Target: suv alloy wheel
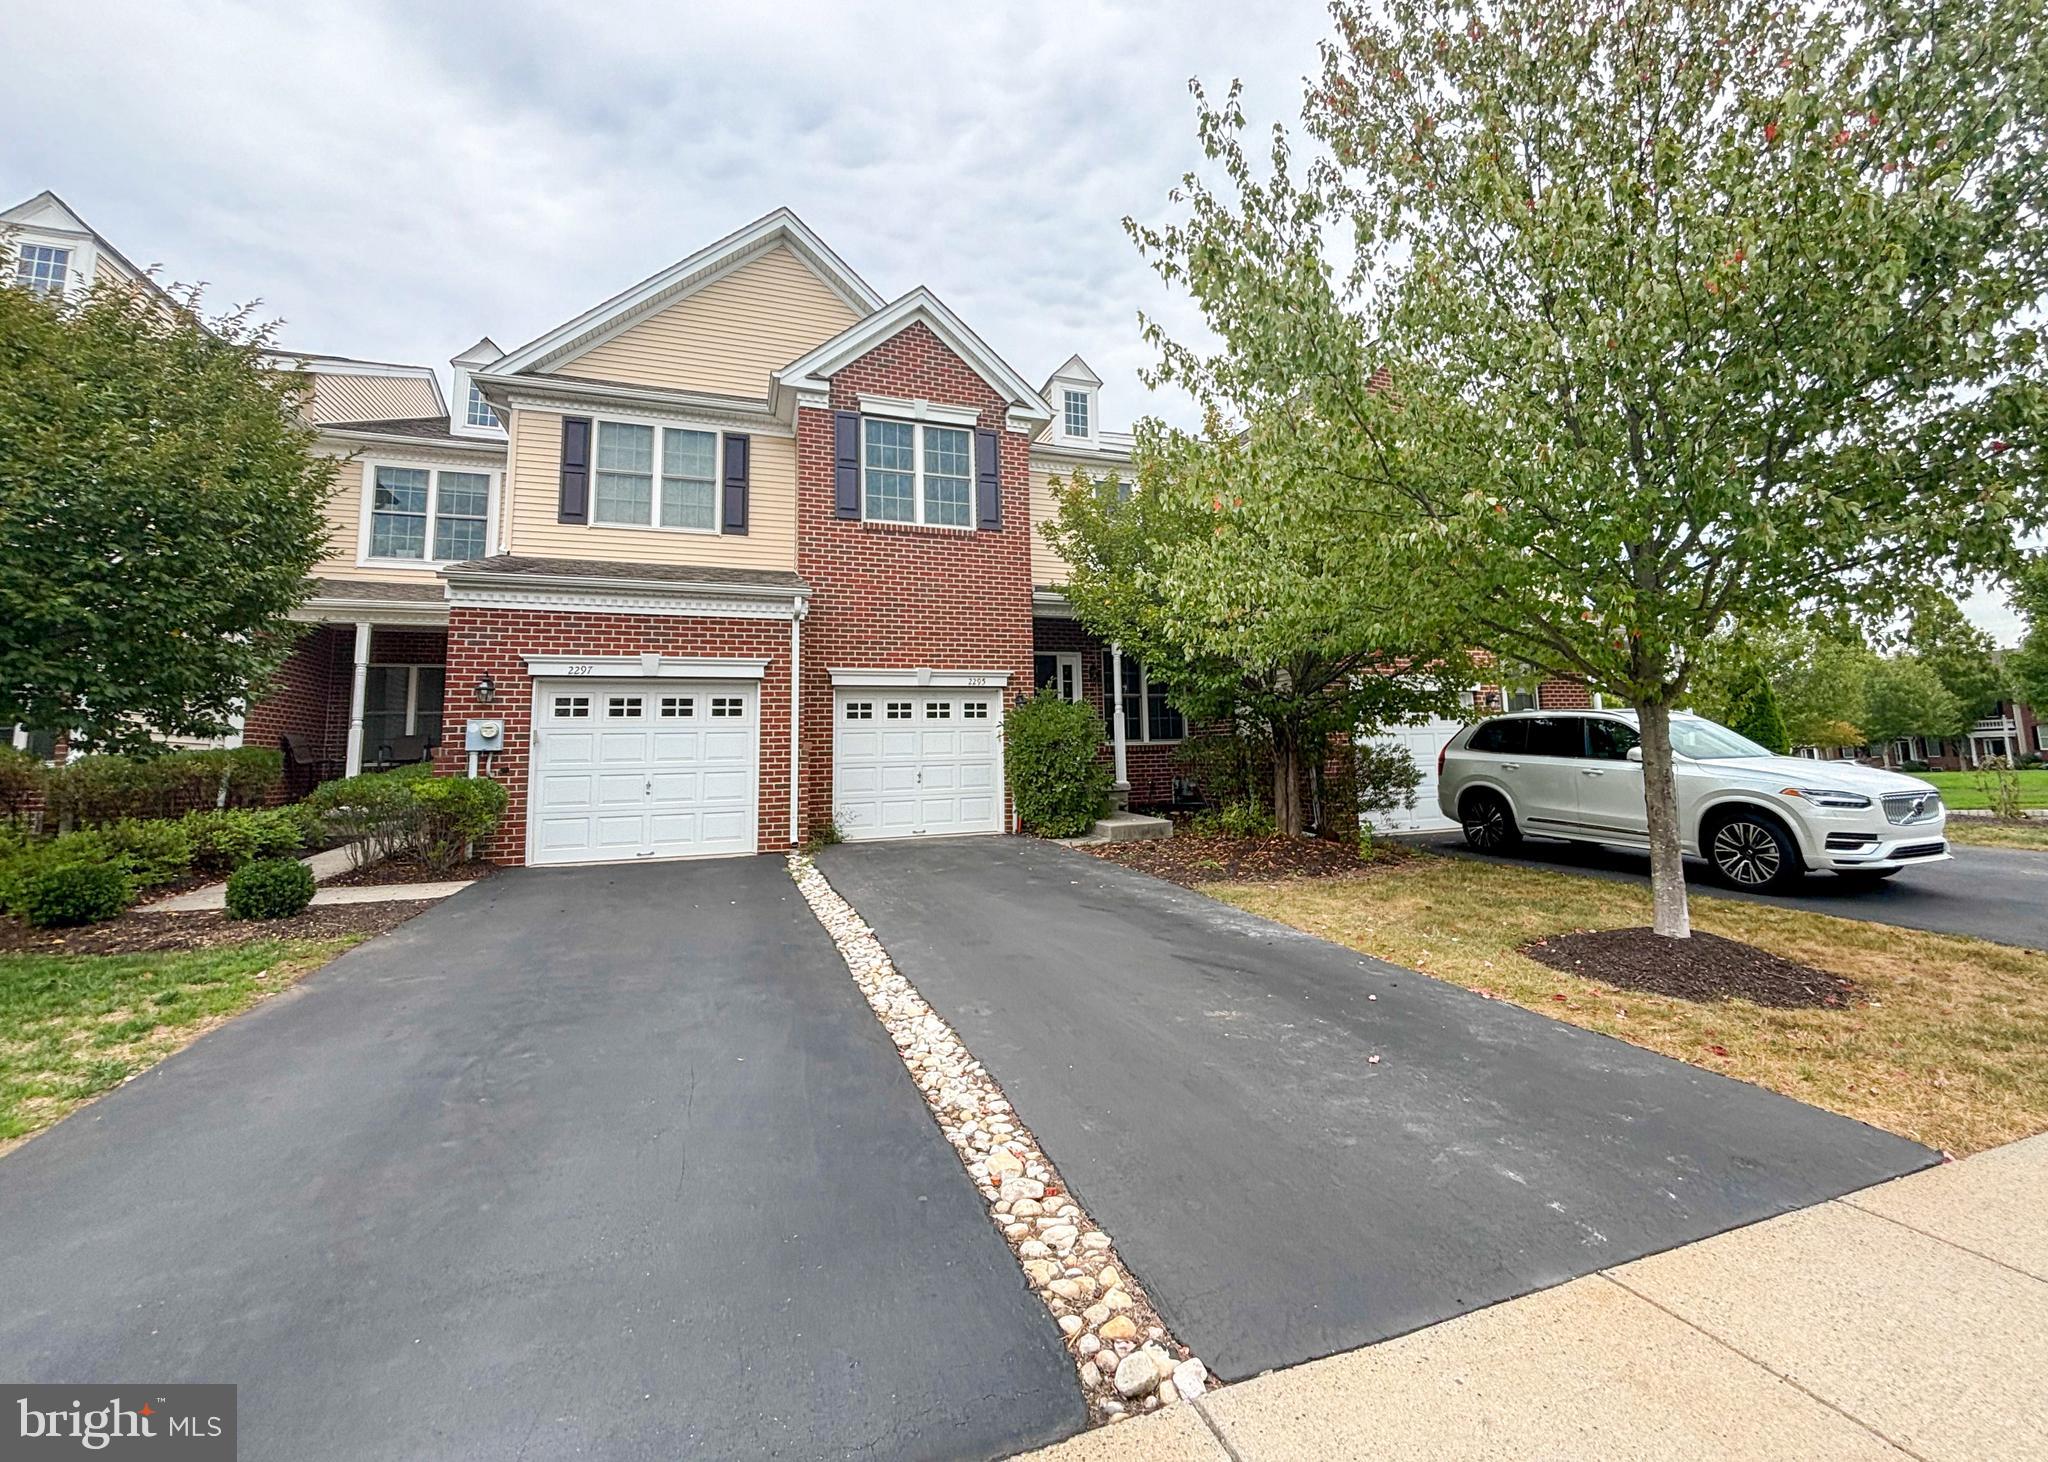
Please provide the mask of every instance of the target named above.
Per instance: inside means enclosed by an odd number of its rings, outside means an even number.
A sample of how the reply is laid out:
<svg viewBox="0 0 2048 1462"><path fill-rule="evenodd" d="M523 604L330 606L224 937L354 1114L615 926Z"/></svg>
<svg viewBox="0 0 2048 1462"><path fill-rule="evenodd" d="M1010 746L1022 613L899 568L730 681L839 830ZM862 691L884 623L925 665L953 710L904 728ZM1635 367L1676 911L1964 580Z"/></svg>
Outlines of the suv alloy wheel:
<svg viewBox="0 0 2048 1462"><path fill-rule="evenodd" d="M1521 836L1513 815L1503 798L1491 791L1481 789L1468 793L1461 806L1461 824L1465 842L1475 850L1486 852L1504 852L1519 844Z"/></svg>
<svg viewBox="0 0 2048 1462"><path fill-rule="evenodd" d="M1737 888L1761 891L1788 888L1804 870L1795 844L1775 818L1743 808L1714 821L1704 850L1717 875Z"/></svg>

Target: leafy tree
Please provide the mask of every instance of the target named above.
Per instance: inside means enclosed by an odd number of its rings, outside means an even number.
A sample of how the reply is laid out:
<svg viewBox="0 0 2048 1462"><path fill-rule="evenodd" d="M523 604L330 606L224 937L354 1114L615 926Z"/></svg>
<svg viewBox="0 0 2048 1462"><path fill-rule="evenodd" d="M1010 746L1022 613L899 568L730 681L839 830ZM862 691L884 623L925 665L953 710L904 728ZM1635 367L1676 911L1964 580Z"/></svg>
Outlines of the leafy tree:
<svg viewBox="0 0 2048 1462"><path fill-rule="evenodd" d="M1760 666L1752 662L1745 669L1735 685L1733 698L1728 709L1726 725L1779 755L1788 754L1792 745L1787 726L1771 682Z"/></svg>
<svg viewBox="0 0 2048 1462"><path fill-rule="evenodd" d="M1299 836L1308 824L1302 789L1306 767L1332 735L1366 734L1436 714L1451 714L1475 673L1461 644L1417 639L1406 617L1406 596L1395 586L1358 579L1330 539L1285 507L1290 484L1270 471L1270 430L1193 434L1147 423L1139 431L1135 491L1125 494L1080 472L1054 484L1060 510L1045 534L1072 567L1064 593L1090 631L1134 654L1191 720L1251 723L1271 746L1273 818L1280 833ZM1279 463L1290 475L1306 469L1289 452Z"/></svg>
<svg viewBox="0 0 2048 1462"><path fill-rule="evenodd" d="M104 283L75 299L57 300L0 287L0 723L69 731L74 747L140 750L158 734L216 735L289 650L295 632L287 618L324 546L323 504L334 466L311 453L312 435L290 413L301 380L262 364L263 333L236 316L205 327L185 303L176 309L117 283Z"/></svg>
<svg viewBox="0 0 2048 1462"><path fill-rule="evenodd" d="M1907 638L1914 654L1934 672L1961 707L1966 722L1992 715L1999 703L2011 693L1994 638L1968 621L1953 598L1946 595L1932 595L1916 608Z"/></svg>
<svg viewBox="0 0 2048 1462"><path fill-rule="evenodd" d="M1300 170L1278 130L1263 164L1246 151L1237 92L1213 107L1198 90L1200 137L1226 182L1186 178L1182 220L1132 232L1164 279L1192 293L1219 345L1178 344L1152 323L1162 379L1191 391L1221 421L1277 420L1263 474L1287 489L1283 507L1361 582L1392 585L1456 618L1481 647L1581 679L1640 715L1657 932L1689 933L1668 725L1708 640L1728 624L1779 624L1833 609L1896 613L1902 588L2010 559L2014 534L2041 521L2037 443L2045 406L2033 313L2048 287L2048 243L2039 208L2048 180L2048 61L2038 0L1853 0L1823 8L1756 0L1343 0L1303 116L1326 156Z"/></svg>
<svg viewBox="0 0 2048 1462"><path fill-rule="evenodd" d="M2048 555L2034 555L2013 579L2013 601L2028 624L2027 631L2019 647L2005 658L2005 668L2017 700L2035 708L2038 714L2048 710Z"/></svg>
<svg viewBox="0 0 2048 1462"><path fill-rule="evenodd" d="M1930 665L1915 656L1901 655L1880 659L1873 665L1867 689L1867 708L1864 728L1871 742L1880 746L1886 764L1890 766L1894 741L1911 736L1948 737L1960 734L1970 718Z"/></svg>
<svg viewBox="0 0 2048 1462"><path fill-rule="evenodd" d="M1863 746L1869 738L1862 728L1867 717L1869 676L1877 660L1860 631L1847 617L1838 615L1811 622L1810 628L1788 633L1781 639L1786 650L1772 662L1772 683L1785 717L1789 739L1793 745L1838 748Z"/></svg>

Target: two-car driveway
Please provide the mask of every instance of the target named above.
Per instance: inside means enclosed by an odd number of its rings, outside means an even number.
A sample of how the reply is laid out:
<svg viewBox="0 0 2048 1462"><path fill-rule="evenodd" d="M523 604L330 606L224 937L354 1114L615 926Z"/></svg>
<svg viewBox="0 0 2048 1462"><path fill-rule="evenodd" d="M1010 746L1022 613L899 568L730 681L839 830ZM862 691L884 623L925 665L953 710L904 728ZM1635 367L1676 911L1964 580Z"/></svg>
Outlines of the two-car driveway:
<svg viewBox="0 0 2048 1462"><path fill-rule="evenodd" d="M0 1374L17 1381L237 1382L244 1456L268 1458L954 1457L1000 1455L1080 1429L1086 1416L1060 1339L779 858L503 874L350 954L0 1161Z"/></svg>

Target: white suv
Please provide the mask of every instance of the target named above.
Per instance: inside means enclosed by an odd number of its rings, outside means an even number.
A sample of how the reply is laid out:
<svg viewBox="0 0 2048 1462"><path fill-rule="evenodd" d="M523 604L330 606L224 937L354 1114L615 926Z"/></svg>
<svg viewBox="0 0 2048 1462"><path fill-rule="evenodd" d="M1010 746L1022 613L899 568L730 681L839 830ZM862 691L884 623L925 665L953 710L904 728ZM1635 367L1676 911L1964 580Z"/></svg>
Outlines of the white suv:
<svg viewBox="0 0 2048 1462"><path fill-rule="evenodd" d="M1945 810L1935 788L1912 777L1855 764L1782 757L1710 720L1674 713L1671 728L1683 851L1705 859L1731 884L1752 889L1788 889L1806 869L1826 869L1851 878L1880 879L1911 865L1946 860ZM1484 851L1505 851L1527 834L1641 849L1648 848L1638 727L1631 711L1511 713L1487 718L1457 733L1439 756L1438 800L1442 813L1459 821L1468 845Z"/></svg>

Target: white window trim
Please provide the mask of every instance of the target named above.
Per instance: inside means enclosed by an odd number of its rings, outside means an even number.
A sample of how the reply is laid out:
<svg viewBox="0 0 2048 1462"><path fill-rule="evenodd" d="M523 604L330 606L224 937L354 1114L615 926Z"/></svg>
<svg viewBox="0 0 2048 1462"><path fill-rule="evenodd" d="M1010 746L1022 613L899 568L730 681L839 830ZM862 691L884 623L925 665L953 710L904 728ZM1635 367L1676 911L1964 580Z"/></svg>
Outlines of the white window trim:
<svg viewBox="0 0 2048 1462"><path fill-rule="evenodd" d="M921 398L913 399L861 393L857 398L862 415L933 423L941 425L973 429L979 425L979 414L975 409L932 402Z"/></svg>
<svg viewBox="0 0 2048 1462"><path fill-rule="evenodd" d="M484 548L482 556L487 557L494 551L499 526L501 473L488 467L439 462L410 461L390 457L364 458L361 482L357 566L364 567L431 569L462 560L438 559L432 556L440 505L440 473L449 472L483 476L487 479ZM426 531L422 558L373 556L371 552L376 472L379 467L428 472L429 486Z"/></svg>
<svg viewBox="0 0 2048 1462"><path fill-rule="evenodd" d="M24 251L32 248L60 252L64 255L60 276L52 289L34 291L61 299L73 294L82 277L80 249L69 240L40 238L32 236L17 236L11 242L7 282L16 287L27 287L22 276Z"/></svg>
<svg viewBox="0 0 2048 1462"><path fill-rule="evenodd" d="M651 532L702 537L723 535L724 505L725 431L700 421L607 413L591 418L587 528L609 531ZM712 526L707 529L676 525L663 525L654 521L643 523L600 522L597 516L598 439L604 424L652 427L655 432L649 519L658 519L665 440L662 430L669 429L708 433L714 438Z"/></svg>
<svg viewBox="0 0 2048 1462"><path fill-rule="evenodd" d="M1034 651L1034 674L1036 657L1047 657L1055 660L1059 669L1054 688L1058 693L1058 680L1071 673L1074 694L1070 697L1062 695L1062 699L1074 702L1084 702L1086 698L1083 677L1083 656L1078 652L1050 652Z"/></svg>
<svg viewBox="0 0 2048 1462"><path fill-rule="evenodd" d="M370 671L403 669L407 671L405 706L405 730L401 734L409 736L422 734L418 727L418 710L419 672L423 669L437 669L443 671L443 713L445 717L447 691L445 662L372 662L365 667ZM367 690L364 699L364 710L366 718L371 713L367 707Z"/></svg>
<svg viewBox="0 0 2048 1462"><path fill-rule="evenodd" d="M1186 712L1180 712L1183 728L1182 736L1155 738L1150 734L1149 713L1149 675L1133 656L1127 653L1123 656L1123 679L1126 690L1135 687L1137 703L1137 723L1129 725L1130 717L1126 716L1127 745L1176 745L1186 740ZM1113 719L1116 688L1105 673L1103 693L1107 719Z"/></svg>
<svg viewBox="0 0 2048 1462"><path fill-rule="evenodd" d="M944 421L935 421L930 424L947 430L964 431L969 439L967 465L967 521L961 524L931 523L926 521L925 462L925 422L893 415L862 413L859 441L861 521L888 526L914 526L954 532L972 532L976 530L978 513L978 447L972 427ZM867 452L867 426L870 421L881 421L910 426L913 433L913 519L872 518L868 513L867 479L869 468Z"/></svg>
<svg viewBox="0 0 2048 1462"><path fill-rule="evenodd" d="M1058 406L1058 433L1062 441L1089 443L1096 439L1096 392L1083 386L1061 383ZM1073 433L1068 427L1067 396L1077 396L1083 401L1086 428L1082 433Z"/></svg>
<svg viewBox="0 0 2048 1462"><path fill-rule="evenodd" d="M473 430L484 431L503 431L503 422L496 416L496 411L473 381L465 381L467 388L463 402L463 424ZM491 419L487 422L478 422L473 419L474 409L480 403Z"/></svg>

